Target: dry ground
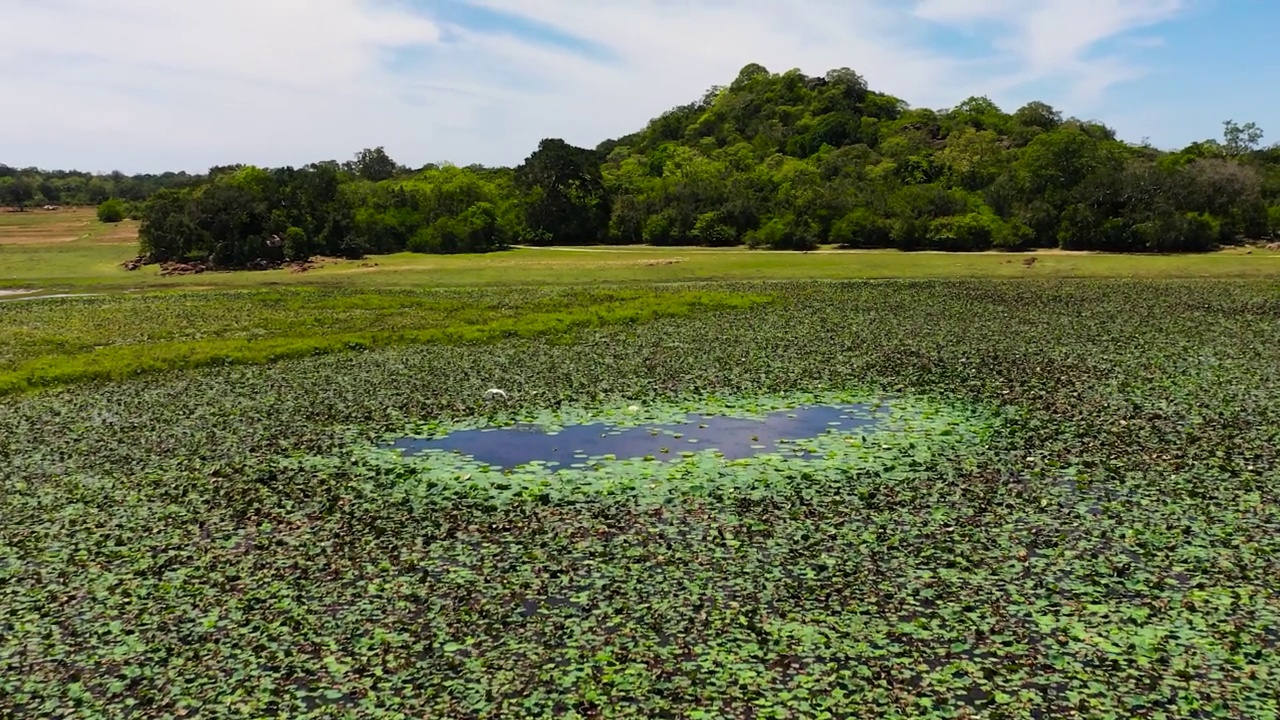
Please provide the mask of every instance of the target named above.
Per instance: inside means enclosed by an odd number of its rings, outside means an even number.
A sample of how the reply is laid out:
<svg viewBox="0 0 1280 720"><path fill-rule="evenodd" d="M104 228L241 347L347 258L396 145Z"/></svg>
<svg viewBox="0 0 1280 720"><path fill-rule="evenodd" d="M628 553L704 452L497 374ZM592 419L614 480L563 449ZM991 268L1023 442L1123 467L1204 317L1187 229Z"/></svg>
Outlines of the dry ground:
<svg viewBox="0 0 1280 720"><path fill-rule="evenodd" d="M81 241L103 244L135 245L137 241L138 222L128 220L110 226L97 222L95 208L64 208L54 211L32 209L22 212L8 211L0 212L0 245L37 245L66 243Z"/></svg>

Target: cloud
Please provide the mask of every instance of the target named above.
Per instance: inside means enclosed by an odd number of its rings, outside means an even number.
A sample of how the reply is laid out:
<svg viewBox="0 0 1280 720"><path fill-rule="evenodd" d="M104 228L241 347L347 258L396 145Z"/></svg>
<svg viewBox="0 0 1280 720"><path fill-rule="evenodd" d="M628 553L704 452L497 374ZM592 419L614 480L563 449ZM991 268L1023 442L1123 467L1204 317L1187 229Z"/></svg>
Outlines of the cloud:
<svg viewBox="0 0 1280 720"><path fill-rule="evenodd" d="M381 57L390 49L438 44L441 29L429 18L401 9L354 0L212 0L201 2L158 0L21 0L5 10L5 36L0 44L0 64L24 71L5 73L0 92L23 111L0 114L0 155L16 154L43 165L99 162L129 168L202 167L199 163L277 160L307 152L326 158L325 136L350 143L355 130L383 123L359 112L390 92L395 81L384 72Z"/></svg>
<svg viewBox="0 0 1280 720"><path fill-rule="evenodd" d="M1096 100L1108 87L1142 76L1143 70L1118 54L1096 55L1099 46L1131 31L1171 19L1185 9L1186 0L921 0L914 11L918 17L936 22L957 25L991 24L998 28L991 47L1011 57L1016 70L1001 81L1008 88L1048 78L1059 78L1066 81L1076 101Z"/></svg>
<svg viewBox="0 0 1280 720"><path fill-rule="evenodd" d="M129 170L204 169L220 163L299 164L319 159L348 157L362 146L385 145L394 158L412 165L441 160L510 164L520 161L542 137L557 136L585 146L638 129L655 114L698 97L712 84L729 84L743 65L757 61L776 71L797 67L812 74L847 65L867 77L872 86L921 105L948 106L973 93L1016 95L1016 89L1051 78L1083 96L1097 96L1115 81L1139 73L1117 50L1100 57L1095 51L1107 41L1172 16L1179 0L923 0L911 5L892 0L792 0L406 0L9 0L0 45L0 62L24 71L0 75L0 94L19 101L22 111L0 114L0 163ZM975 39L982 52L958 52L950 43L957 37Z"/></svg>

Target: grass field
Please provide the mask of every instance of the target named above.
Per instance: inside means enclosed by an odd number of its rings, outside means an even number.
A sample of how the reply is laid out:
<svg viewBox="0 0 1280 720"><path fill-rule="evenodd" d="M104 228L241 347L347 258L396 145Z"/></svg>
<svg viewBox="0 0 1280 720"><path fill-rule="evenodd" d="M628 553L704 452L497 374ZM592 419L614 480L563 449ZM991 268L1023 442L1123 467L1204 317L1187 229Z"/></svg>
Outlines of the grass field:
<svg viewBox="0 0 1280 720"><path fill-rule="evenodd" d="M1145 258L1083 255L781 254L683 249L519 250L482 257L388 256L301 273L220 273L172 279L116 267L136 251L123 235L68 212L65 220L0 217L0 285L104 296L0 301L0 523L0 717L581 718L1280 718L1280 287L1280 256L1263 252ZM674 434L661 460L578 453L572 466L499 469L456 455L403 457L385 448L388 441L531 421L555 428L604 421L635 428L703 412L743 418L815 402L888 404L894 420L881 428L829 432L735 461Z"/></svg>
<svg viewBox="0 0 1280 720"><path fill-rule="evenodd" d="M305 274L282 270L248 273L211 273L180 277L161 277L156 266L130 272L119 266L136 255L136 224L103 227L87 209L56 212L0 213L0 288L38 289L48 293L93 293L167 289L247 288L301 285L337 287L394 288L747 280L985 277L998 278L1090 277L1280 277L1280 252L1256 250L1249 254L1239 250L1204 255L1146 256L1048 252L1028 254L983 253L961 254L882 251L822 251L810 253L772 253L738 249L648 248L643 247L520 249L486 255L435 256L404 253L352 261L329 260Z"/></svg>

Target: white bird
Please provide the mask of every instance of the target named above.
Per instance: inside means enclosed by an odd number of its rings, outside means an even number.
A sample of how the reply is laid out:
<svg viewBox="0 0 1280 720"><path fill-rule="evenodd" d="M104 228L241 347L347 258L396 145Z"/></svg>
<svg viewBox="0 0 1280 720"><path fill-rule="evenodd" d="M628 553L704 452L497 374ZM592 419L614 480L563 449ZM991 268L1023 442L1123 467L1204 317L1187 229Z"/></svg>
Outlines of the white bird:
<svg viewBox="0 0 1280 720"><path fill-rule="evenodd" d="M489 400L500 398L504 400L508 399L508 394L504 390L493 388L495 389L489 389L485 394L485 398Z"/></svg>

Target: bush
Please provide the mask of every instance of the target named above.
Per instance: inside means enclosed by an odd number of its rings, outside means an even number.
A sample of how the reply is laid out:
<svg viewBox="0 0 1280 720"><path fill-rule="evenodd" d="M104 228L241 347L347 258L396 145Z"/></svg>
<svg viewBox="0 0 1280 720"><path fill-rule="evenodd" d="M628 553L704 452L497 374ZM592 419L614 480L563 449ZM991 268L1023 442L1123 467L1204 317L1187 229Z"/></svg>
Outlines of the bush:
<svg viewBox="0 0 1280 720"><path fill-rule="evenodd" d="M992 240L993 246L1000 249L1009 250L1015 250L1024 249L1031 245L1035 238L1035 232L1028 225L1018 220L1015 219L999 223Z"/></svg>
<svg viewBox="0 0 1280 720"><path fill-rule="evenodd" d="M442 218L428 226L420 228L408 241L407 248L410 252L425 253L465 253L486 252L499 249L508 244L509 229L500 225L495 209L490 203L481 202L474 205L460 215Z"/></svg>
<svg viewBox="0 0 1280 720"><path fill-rule="evenodd" d="M1269 232L1272 237L1280 235L1280 206L1273 206L1268 209L1268 218Z"/></svg>
<svg viewBox="0 0 1280 720"><path fill-rule="evenodd" d="M954 251L976 251L990 248L999 221L995 216L978 213L966 214L940 218L929 223L928 242L931 249Z"/></svg>
<svg viewBox="0 0 1280 720"><path fill-rule="evenodd" d="M889 246L892 242L892 224L886 219L877 215L868 208L858 208L835 222L832 226L829 237L830 241L836 243L845 248L876 248Z"/></svg>
<svg viewBox="0 0 1280 720"><path fill-rule="evenodd" d="M1131 230L1133 241L1130 250L1153 252L1197 252L1208 251L1214 248L1221 231L1217 220L1205 213L1187 213L1166 215L1150 221L1134 225Z"/></svg>
<svg viewBox="0 0 1280 720"><path fill-rule="evenodd" d="M1220 233L1219 224L1215 219L1204 213L1190 213L1176 219L1178 234L1176 238L1177 244L1174 250L1186 252L1208 251L1214 249L1215 239Z"/></svg>
<svg viewBox="0 0 1280 720"><path fill-rule="evenodd" d="M102 203L97 210L97 216L100 221L104 223L119 223L125 219L127 215L126 209L124 203L118 199L112 198Z"/></svg>
<svg viewBox="0 0 1280 720"><path fill-rule="evenodd" d="M305 260L310 258L313 253L305 231L297 227L289 227L286 231L283 238L283 249L285 257L290 260Z"/></svg>
<svg viewBox="0 0 1280 720"><path fill-rule="evenodd" d="M677 223L674 212L668 208L657 214L648 217L644 222L642 233L643 241L647 244L657 246L665 246L679 244L676 229Z"/></svg>
<svg viewBox="0 0 1280 720"><path fill-rule="evenodd" d="M1091 250L1098 249L1101 236L1101 225L1094 211L1088 206L1081 204L1077 204L1068 207L1063 213L1058 226L1059 247L1064 250Z"/></svg>
<svg viewBox="0 0 1280 720"><path fill-rule="evenodd" d="M753 248L763 248L779 250L810 250L818 247L818 234L812 224L799 220L792 215L774 218L758 229L748 233L744 238L747 245Z"/></svg>
<svg viewBox="0 0 1280 720"><path fill-rule="evenodd" d="M904 217L894 221L891 230L891 238L893 246L898 249L906 251L916 250L923 246L928 237L929 225L929 220Z"/></svg>
<svg viewBox="0 0 1280 720"><path fill-rule="evenodd" d="M709 212L699 216L691 233L699 245L713 247L724 247L738 244L739 239L735 230L729 226L721 212Z"/></svg>

